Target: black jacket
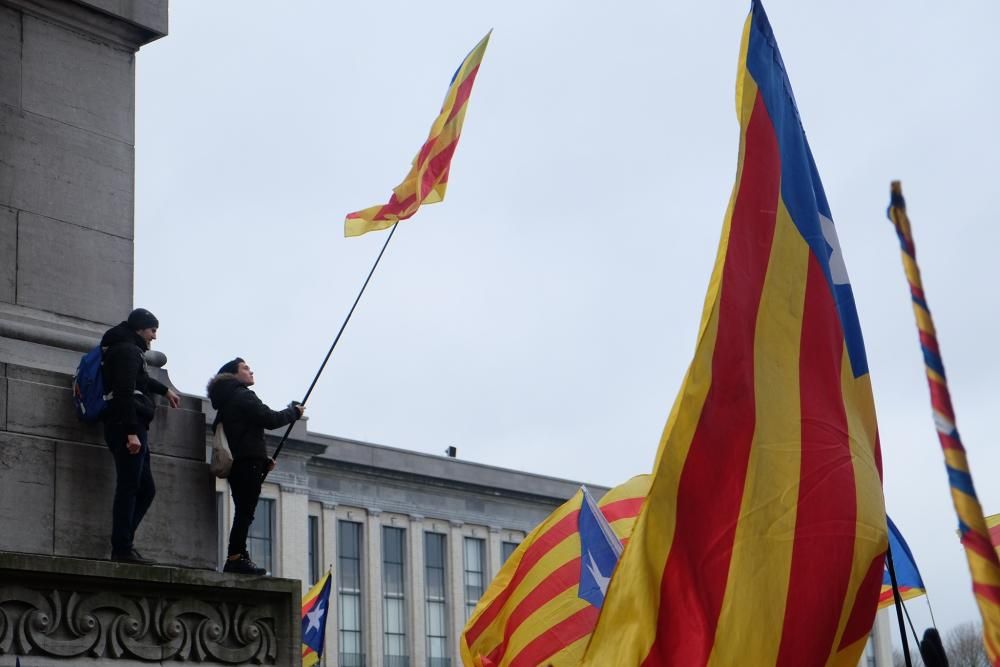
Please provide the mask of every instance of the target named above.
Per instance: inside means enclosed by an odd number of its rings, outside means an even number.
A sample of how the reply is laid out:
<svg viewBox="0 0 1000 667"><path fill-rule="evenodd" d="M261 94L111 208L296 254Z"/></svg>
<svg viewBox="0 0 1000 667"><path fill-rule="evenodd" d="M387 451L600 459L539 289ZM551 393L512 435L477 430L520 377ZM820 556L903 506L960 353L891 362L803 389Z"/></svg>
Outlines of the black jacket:
<svg viewBox="0 0 1000 667"><path fill-rule="evenodd" d="M267 458L264 436L264 431L278 428L294 422L300 417L298 409L292 406L279 411L272 410L261 401L257 395L240 381L234 374L222 373L213 377L208 383L207 392L213 407L220 412L216 417L215 428L221 422L234 459L247 458Z"/></svg>
<svg viewBox="0 0 1000 667"><path fill-rule="evenodd" d="M146 429L153 419L155 408L151 394L165 395L167 391L166 386L148 375L144 352L149 348L146 341L128 326L125 321L106 331L101 342L103 357L102 372L105 391L112 393L104 419L105 423L124 427L125 434L137 434L140 427Z"/></svg>

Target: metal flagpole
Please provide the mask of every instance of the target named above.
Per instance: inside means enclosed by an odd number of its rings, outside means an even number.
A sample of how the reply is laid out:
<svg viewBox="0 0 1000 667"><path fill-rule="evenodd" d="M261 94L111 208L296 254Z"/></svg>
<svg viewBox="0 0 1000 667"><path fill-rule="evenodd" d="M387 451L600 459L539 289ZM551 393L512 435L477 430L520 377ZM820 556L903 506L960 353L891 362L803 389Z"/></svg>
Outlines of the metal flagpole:
<svg viewBox="0 0 1000 667"><path fill-rule="evenodd" d="M908 644L906 629L904 622L902 608L902 601L897 582L891 552L891 548L887 548L886 555L886 563L890 576L897 615L905 662L906 667L912 667Z"/></svg>
<svg viewBox="0 0 1000 667"><path fill-rule="evenodd" d="M398 220L393 226L357 296L342 324L327 353L300 403L304 406L308 400L350 319L381 259L398 225ZM271 458L276 460L280 453L294 425L294 422L288 426ZM262 484L269 471L265 470L261 478Z"/></svg>

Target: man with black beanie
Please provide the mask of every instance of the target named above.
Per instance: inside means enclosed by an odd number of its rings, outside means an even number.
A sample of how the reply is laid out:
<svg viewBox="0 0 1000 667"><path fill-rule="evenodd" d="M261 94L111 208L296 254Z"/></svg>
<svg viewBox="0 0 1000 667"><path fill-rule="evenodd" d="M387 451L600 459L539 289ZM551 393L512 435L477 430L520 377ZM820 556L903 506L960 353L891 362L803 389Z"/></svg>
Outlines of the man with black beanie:
<svg viewBox="0 0 1000 667"><path fill-rule="evenodd" d="M149 424L153 420L155 408L151 394L164 395L174 409L179 406L179 396L171 389L148 375L145 356L150 343L157 338L158 320L149 310L139 308L132 311L127 320L106 331L100 344L103 351L102 372L108 405L104 418L104 438L115 462L116 474L111 541L112 545L111 560L139 564L153 564L152 560L143 557L134 549L134 535L155 495L148 439Z"/></svg>
<svg viewBox="0 0 1000 667"><path fill-rule="evenodd" d="M238 357L223 365L208 384L207 393L217 413L212 429L223 428L234 459L228 478L234 502L234 517L228 545L228 557L224 567L225 572L259 575L266 574L266 569L257 566L250 558L246 543L249 530L260 494L265 473L274 468L275 461L268 456L265 445L264 431L291 424L302 416L305 407L293 401L285 410L275 411L266 406L249 387L254 385L254 374L245 361Z"/></svg>

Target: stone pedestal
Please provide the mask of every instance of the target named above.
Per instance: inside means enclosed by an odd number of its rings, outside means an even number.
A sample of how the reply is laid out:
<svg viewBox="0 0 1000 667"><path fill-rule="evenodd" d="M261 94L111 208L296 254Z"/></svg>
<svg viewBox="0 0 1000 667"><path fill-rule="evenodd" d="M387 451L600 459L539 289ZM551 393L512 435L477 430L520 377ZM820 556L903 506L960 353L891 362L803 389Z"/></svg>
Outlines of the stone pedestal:
<svg viewBox="0 0 1000 667"><path fill-rule="evenodd" d="M126 667L136 665L189 663L223 665L263 664L282 665L300 664L300 631L296 613L301 604L300 584L297 580L223 575L215 572L156 566L141 566L0 552L0 656L17 655L24 665L87 665L93 667Z"/></svg>
<svg viewBox="0 0 1000 667"><path fill-rule="evenodd" d="M140 47L167 33L167 0L0 0L0 665L13 664L13 656L22 656L22 664L136 665L181 660L214 664L299 664L298 619L299 583L280 580L252 581L216 573L218 534L214 481L205 462L205 419L200 399L185 396L180 410L160 404L149 436L157 498L135 536L138 550L157 561L182 567L135 567L109 563L114 467L99 427L76 421L71 400L71 377L82 354L97 344L104 331L126 317L133 304L135 54ZM165 370L153 368L152 373L169 385Z"/></svg>

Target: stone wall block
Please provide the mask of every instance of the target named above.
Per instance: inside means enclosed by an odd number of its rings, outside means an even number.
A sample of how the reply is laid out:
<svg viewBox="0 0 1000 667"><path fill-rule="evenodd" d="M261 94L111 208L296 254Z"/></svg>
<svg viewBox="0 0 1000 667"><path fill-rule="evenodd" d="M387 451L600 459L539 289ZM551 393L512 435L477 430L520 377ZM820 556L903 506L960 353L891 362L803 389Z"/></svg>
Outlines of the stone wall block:
<svg viewBox="0 0 1000 667"><path fill-rule="evenodd" d="M55 220L21 212L20 216L17 251L18 261L17 304L98 322L113 324L120 321L132 300L133 278L132 241Z"/></svg>
<svg viewBox="0 0 1000 667"><path fill-rule="evenodd" d="M156 488L156 496L136 535L136 546L144 555L162 563L209 569L217 567L217 535L213 478L204 465L154 454L151 462ZM55 534L54 554L94 558L108 558L110 553L111 513L115 482L114 462L106 447L61 443L56 452Z"/></svg>
<svg viewBox="0 0 1000 667"><path fill-rule="evenodd" d="M0 301L13 304L15 300L16 270L17 216L16 211L0 206Z"/></svg>
<svg viewBox="0 0 1000 667"><path fill-rule="evenodd" d="M188 459L205 464L206 441L205 418L203 413L183 408L170 408L163 399L158 397L155 418L151 425L149 435L152 451L158 454Z"/></svg>
<svg viewBox="0 0 1000 667"><path fill-rule="evenodd" d="M0 430L6 430L7 418L7 389L6 368L6 364L0 363Z"/></svg>
<svg viewBox="0 0 1000 667"><path fill-rule="evenodd" d="M54 459L55 443L49 440L0 432L0 551L14 551L51 554L53 547L53 521Z"/></svg>
<svg viewBox="0 0 1000 667"><path fill-rule="evenodd" d="M71 389L71 378L65 375L17 366L9 365L7 373L7 396L6 429L13 432L50 438L104 445L103 434L101 425L83 423L78 420L73 407Z"/></svg>
<svg viewBox="0 0 1000 667"><path fill-rule="evenodd" d="M38 114L78 128L112 137L130 144L134 143L133 119L134 57L132 52L103 43L30 16L23 17L23 47L22 56L23 78L22 104L25 111Z"/></svg>
<svg viewBox="0 0 1000 667"><path fill-rule="evenodd" d="M20 106L21 66L21 13L7 7L0 7L0 104L6 104L16 108Z"/></svg>
<svg viewBox="0 0 1000 667"><path fill-rule="evenodd" d="M43 117L0 106L0 205L106 232L127 239L133 238L134 149L131 144L86 131ZM131 281L128 291L131 298Z"/></svg>

